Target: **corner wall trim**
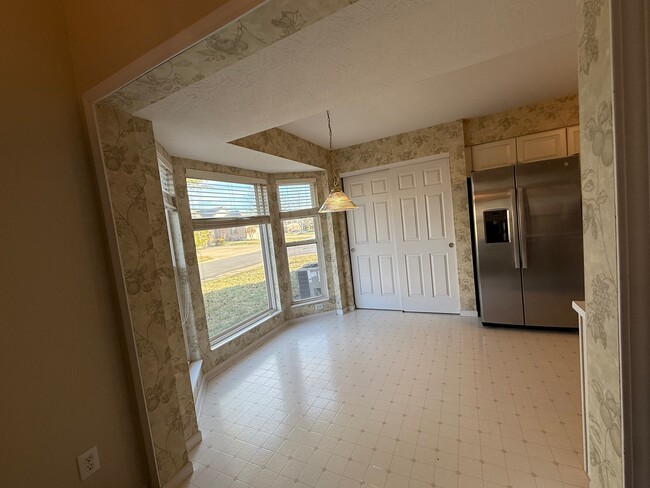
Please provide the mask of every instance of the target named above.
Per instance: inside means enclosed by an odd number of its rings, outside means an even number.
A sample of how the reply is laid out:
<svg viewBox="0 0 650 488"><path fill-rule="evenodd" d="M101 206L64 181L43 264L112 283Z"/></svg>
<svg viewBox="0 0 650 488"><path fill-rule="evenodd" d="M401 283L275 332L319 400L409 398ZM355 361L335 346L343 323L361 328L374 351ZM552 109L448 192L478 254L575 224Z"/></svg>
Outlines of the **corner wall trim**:
<svg viewBox="0 0 650 488"><path fill-rule="evenodd" d="M382 170L410 165L430 161L447 158L449 158L450 154L449 152L441 152L443 153L434 154L409 160L399 161L378 166L374 166L357 170L344 172L339 175L343 178L362 174L375 172L380 169Z"/></svg>
<svg viewBox="0 0 650 488"><path fill-rule="evenodd" d="M193 466L191 462L189 462L174 475L162 488L179 488L188 477L192 475L193 471Z"/></svg>
<svg viewBox="0 0 650 488"><path fill-rule="evenodd" d="M186 448L188 452L190 451L199 444L202 440L202 434L200 430L197 431L197 432L188 439L186 441Z"/></svg>
<svg viewBox="0 0 650 488"><path fill-rule="evenodd" d="M465 310L461 310L460 312L460 316L471 317L478 317L478 313L477 311Z"/></svg>
<svg viewBox="0 0 650 488"><path fill-rule="evenodd" d="M650 88L650 9L647 1L631 1L613 0L611 4L612 23L611 27L612 41L614 143L616 158L616 195L619 302L619 352L621 359L620 373L622 414L624 487L650 487L650 418L648 414L650 399L647 386L650 369L650 333L647 327L647 319L650 308L648 296L650 260L647 251L650 244L650 220L647 215L650 204Z"/></svg>
<svg viewBox="0 0 650 488"><path fill-rule="evenodd" d="M197 419L197 423L200 423L200 418L202 410L203 403L205 396L207 381L205 374L202 373L200 377L198 387L198 391L194 399L195 403L195 407Z"/></svg>

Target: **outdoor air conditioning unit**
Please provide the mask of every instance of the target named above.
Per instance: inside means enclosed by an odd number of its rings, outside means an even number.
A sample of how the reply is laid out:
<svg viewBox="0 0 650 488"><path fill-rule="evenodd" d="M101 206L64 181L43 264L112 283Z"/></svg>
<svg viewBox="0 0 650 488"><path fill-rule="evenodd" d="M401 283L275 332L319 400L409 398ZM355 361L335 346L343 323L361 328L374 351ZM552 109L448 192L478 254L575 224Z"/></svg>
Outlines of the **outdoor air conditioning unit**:
<svg viewBox="0 0 650 488"><path fill-rule="evenodd" d="M319 264L317 263L309 263L296 270L296 274L298 282L298 299L300 300L314 297L322 294L320 281Z"/></svg>

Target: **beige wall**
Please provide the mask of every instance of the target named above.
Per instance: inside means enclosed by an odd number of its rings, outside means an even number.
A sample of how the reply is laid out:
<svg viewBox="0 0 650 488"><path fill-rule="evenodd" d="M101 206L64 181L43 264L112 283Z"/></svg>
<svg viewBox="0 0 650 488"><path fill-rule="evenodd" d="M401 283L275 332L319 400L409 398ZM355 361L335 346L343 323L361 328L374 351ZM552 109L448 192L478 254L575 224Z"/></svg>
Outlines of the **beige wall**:
<svg viewBox="0 0 650 488"><path fill-rule="evenodd" d="M0 447L0 487L80 487L76 467L76 455L97 444L103 468L82 485L86 487L143 487L147 482L146 463L126 361L124 340L107 259L97 195L82 123L76 104L63 8L53 0L27 0L5 3L0 28L0 59L4 68L0 83L0 105L3 111L0 144L4 174L0 180L2 240L0 259L2 263L1 384L0 416L2 427Z"/></svg>
<svg viewBox="0 0 650 488"><path fill-rule="evenodd" d="M75 69L78 92L82 93L91 88L211 12L228 2L228 0L193 0L189 1L169 0L141 0L135 1L113 0L100 0L90 2L86 0L64 0L68 23L72 58Z"/></svg>

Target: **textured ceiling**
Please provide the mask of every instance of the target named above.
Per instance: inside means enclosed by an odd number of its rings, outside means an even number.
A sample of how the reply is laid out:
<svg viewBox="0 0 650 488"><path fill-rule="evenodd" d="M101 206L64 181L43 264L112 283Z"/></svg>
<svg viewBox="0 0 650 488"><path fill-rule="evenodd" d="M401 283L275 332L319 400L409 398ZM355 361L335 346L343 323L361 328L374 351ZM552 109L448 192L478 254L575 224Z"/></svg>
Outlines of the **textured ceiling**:
<svg viewBox="0 0 650 488"><path fill-rule="evenodd" d="M347 104L333 106L330 110L332 122L335 127L333 145L336 149L462 118L469 118L496 113L542 100L578 93L577 60L577 35L571 34L490 60ZM281 129L324 147L328 146L326 114L324 112L281 126Z"/></svg>
<svg viewBox="0 0 650 488"><path fill-rule="evenodd" d="M323 134L316 131L319 124L325 129L322 113L332 107L335 136L340 130L338 147L416 128L447 120L501 110L545 98L574 93L577 88L575 62L575 20L577 15L575 2L566 0L477 2L472 0L439 1L423 0L361 0L298 32L136 113L153 121L157 139L174 155L267 171L306 170L308 166L226 144L231 140L277 126L323 145Z"/></svg>

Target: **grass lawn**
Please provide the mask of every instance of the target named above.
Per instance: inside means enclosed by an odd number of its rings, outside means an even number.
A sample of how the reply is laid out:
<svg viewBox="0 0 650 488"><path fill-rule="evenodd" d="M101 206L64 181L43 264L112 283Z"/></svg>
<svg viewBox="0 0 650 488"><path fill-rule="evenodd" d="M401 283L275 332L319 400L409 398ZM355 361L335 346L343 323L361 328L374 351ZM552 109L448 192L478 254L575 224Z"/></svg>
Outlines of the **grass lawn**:
<svg viewBox="0 0 650 488"><path fill-rule="evenodd" d="M233 326L268 309L269 305L263 265L260 264L232 274L203 282L202 288L210 338ZM317 254L304 254L289 257L289 266L291 274L292 287L296 288L297 284L294 271L307 263L317 261Z"/></svg>

